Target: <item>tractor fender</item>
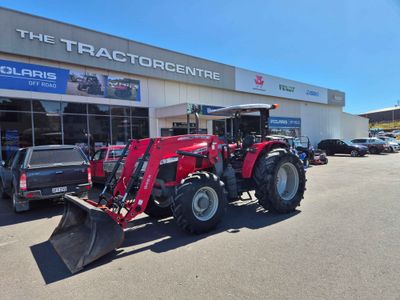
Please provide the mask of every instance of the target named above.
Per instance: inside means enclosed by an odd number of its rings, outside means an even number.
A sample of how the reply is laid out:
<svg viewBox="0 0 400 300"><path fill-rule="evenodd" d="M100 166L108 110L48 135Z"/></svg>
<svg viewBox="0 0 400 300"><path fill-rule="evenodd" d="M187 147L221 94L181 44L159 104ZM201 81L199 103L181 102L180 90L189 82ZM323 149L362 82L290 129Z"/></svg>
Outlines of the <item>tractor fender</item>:
<svg viewBox="0 0 400 300"><path fill-rule="evenodd" d="M251 178L252 176L253 170L256 163L261 155L262 155L269 152L274 149L279 148L283 148L287 149L288 147L286 143L279 141L272 140L274 141L269 141L261 143L254 144L247 152L244 160L242 172L242 178Z"/></svg>

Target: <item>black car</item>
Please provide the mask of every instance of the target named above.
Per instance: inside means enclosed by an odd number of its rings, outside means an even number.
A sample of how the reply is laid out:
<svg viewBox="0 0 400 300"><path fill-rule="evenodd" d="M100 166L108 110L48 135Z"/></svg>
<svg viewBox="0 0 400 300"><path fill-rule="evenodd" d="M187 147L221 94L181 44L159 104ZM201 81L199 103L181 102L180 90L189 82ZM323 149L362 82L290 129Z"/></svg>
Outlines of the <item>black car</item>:
<svg viewBox="0 0 400 300"><path fill-rule="evenodd" d="M342 154L349 154L353 157L366 155L368 152L368 147L360 145L357 145L350 142L345 141L338 139L325 139L327 140L323 140L318 144L318 148L326 151L327 155Z"/></svg>
<svg viewBox="0 0 400 300"><path fill-rule="evenodd" d="M80 148L76 146L58 145L51 145L47 146L42 146L22 148L14 152L10 158L6 161L1 161L0 172L0 198L9 195L13 201L13 208L15 212L20 212L29 210L30 206L30 201L45 199L55 199L63 197L67 193L74 193L80 196L85 195L92 186L90 169L88 160Z"/></svg>

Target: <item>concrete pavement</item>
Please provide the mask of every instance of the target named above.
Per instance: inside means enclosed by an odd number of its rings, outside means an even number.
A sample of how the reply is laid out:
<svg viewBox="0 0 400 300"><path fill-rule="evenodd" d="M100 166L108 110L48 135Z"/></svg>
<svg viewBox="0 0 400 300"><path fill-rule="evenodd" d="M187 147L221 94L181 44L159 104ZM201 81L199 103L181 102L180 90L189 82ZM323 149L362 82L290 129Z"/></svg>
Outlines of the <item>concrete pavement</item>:
<svg viewBox="0 0 400 300"><path fill-rule="evenodd" d="M0 298L5 299L90 298L191 299L322 299L362 299L400 299L400 154L383 154L360 158L340 156L331 157L328 165L311 167L307 172L307 191L301 206L295 213L288 215L276 215L263 211L254 201L240 202L230 205L224 222L213 233L197 236L187 235L179 230L172 219L154 221L145 216L135 221L127 232L123 247L99 260L82 272L72 276L46 241L60 220L63 205L52 205L48 203L38 203L32 211L18 215L13 214L10 199L0 199Z"/></svg>

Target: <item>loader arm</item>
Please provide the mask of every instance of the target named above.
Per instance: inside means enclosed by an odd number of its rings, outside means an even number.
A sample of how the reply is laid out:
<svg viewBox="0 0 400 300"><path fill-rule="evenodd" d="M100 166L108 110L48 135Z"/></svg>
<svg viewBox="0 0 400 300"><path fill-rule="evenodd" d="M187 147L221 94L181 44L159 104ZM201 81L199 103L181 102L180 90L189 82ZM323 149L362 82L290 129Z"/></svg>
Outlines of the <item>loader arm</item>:
<svg viewBox="0 0 400 300"><path fill-rule="evenodd" d="M130 141L129 152L122 174L110 198L106 199L103 192L98 201L82 199L72 195L66 195L64 213L59 224L51 236L49 240L58 254L72 273L82 270L84 266L92 262L120 246L124 239L124 227L136 216L145 210L151 195L154 184L158 174L161 160L166 157L177 156L196 156L200 154L187 151L178 151L182 149L196 149L200 145L207 145L207 153L202 152L202 158L210 160L210 165L214 165L218 159L218 138L211 135L187 135L181 136Z"/></svg>
<svg viewBox="0 0 400 300"><path fill-rule="evenodd" d="M213 165L218 159L218 141L217 137L210 135L188 135L184 136L180 136L164 138L148 139L132 142L130 148L123 173L118 183L114 192L114 199L121 195L119 203L112 203L117 205L119 209L109 209L103 208L122 228L126 228L128 222L144 211L150 198L158 173L161 160L172 153L181 156L191 156L198 157L199 154L183 152L179 149L193 145L196 143L207 142L208 146L208 152L206 157ZM140 163L141 159L146 164L143 176L134 176L140 173L142 167ZM127 183L127 178L131 179Z"/></svg>

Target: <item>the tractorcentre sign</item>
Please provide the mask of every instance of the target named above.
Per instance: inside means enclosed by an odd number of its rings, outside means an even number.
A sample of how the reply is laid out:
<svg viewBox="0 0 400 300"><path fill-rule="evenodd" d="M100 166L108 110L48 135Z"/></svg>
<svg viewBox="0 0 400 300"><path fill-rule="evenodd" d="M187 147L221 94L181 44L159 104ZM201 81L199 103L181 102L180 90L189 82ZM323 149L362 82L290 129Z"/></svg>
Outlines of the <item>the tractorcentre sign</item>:
<svg viewBox="0 0 400 300"><path fill-rule="evenodd" d="M61 37L58 42L64 44L66 52L74 52L83 55L88 55L97 58L104 58L118 62L125 63L129 63L133 65L138 65L142 67L149 68L159 69L164 71L188 75L218 81L222 78L220 73L208 70L175 63L138 55L110 49L103 47L97 48L93 45L87 44L82 42L70 40ZM34 32L22 29L16 29L22 39L36 40L46 44L55 45L57 40L54 36Z"/></svg>
<svg viewBox="0 0 400 300"><path fill-rule="evenodd" d="M97 32L75 26L37 17L14 11L0 8L0 41L0 52L16 54L99 68L164 79L203 85L229 89L234 89L234 80L235 72L234 67L182 54Z"/></svg>

